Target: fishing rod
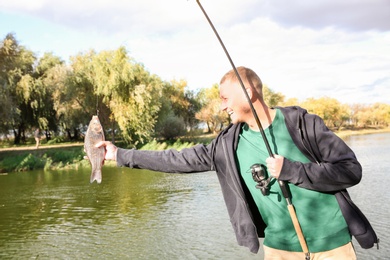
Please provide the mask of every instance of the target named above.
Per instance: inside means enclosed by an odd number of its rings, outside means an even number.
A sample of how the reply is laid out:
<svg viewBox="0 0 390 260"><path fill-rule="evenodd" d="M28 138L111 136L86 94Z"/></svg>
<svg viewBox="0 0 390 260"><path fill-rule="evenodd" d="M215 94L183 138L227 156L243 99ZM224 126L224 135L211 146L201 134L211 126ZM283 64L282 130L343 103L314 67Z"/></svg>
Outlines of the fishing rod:
<svg viewBox="0 0 390 260"><path fill-rule="evenodd" d="M236 75L241 87L245 94L247 100L264 141L267 150L270 157L274 158L274 155L271 149L263 128L256 111L252 103L236 67L216 29L213 24L199 0L196 1L203 13L219 41L233 69ZM310 253L296 214L295 210L290 198L291 197L289 192L284 181L278 180L279 185L282 192L286 200L288 209L293 225L298 237L300 244L305 255L305 260L310 260Z"/></svg>

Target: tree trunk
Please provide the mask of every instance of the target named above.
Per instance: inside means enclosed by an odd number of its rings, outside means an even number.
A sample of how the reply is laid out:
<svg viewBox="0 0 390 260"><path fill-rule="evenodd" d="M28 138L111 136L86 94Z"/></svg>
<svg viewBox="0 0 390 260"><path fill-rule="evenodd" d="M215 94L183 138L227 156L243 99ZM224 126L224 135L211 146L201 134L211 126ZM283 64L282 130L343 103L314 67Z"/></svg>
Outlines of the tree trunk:
<svg viewBox="0 0 390 260"><path fill-rule="evenodd" d="M20 144L20 131L15 131L17 130L13 129L14 137L14 144L16 145Z"/></svg>

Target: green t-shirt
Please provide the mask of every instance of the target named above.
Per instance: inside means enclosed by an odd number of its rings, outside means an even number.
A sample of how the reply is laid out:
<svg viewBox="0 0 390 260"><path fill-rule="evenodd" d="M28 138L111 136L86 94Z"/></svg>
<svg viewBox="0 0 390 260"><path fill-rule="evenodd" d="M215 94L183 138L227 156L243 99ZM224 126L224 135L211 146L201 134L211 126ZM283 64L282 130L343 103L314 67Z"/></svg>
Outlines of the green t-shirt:
<svg viewBox="0 0 390 260"><path fill-rule="evenodd" d="M269 185L269 195L265 196L256 187L256 183L253 179L250 169L253 164L257 163L266 165L265 161L269 156L260 132L251 130L246 123L242 128L236 153L237 164L241 174L247 186L255 201L264 221L266 224L264 245L273 248L290 251L302 251L299 241L294 228L287 208L287 204L284 198L277 181L274 178ZM333 249L348 243L351 239L346 222L342 214L338 203L334 195L310 190L298 187L290 183L286 183L289 187L293 204L310 252L319 252ZM310 162L299 150L295 145L286 127L283 114L277 108L275 118L271 125L264 131L274 154L280 155L291 161L298 161L304 163Z"/></svg>

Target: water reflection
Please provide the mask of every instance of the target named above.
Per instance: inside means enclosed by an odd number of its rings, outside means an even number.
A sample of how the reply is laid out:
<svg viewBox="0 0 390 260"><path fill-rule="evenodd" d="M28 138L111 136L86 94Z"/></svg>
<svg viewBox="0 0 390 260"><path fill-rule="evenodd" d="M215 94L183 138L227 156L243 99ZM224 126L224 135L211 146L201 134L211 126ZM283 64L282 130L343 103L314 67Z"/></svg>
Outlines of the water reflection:
<svg viewBox="0 0 390 260"><path fill-rule="evenodd" d="M88 258L103 259L109 257L119 259L179 259L184 255L194 259L218 258L219 252L213 249L220 246L212 240L221 239L222 246L235 246L234 238L228 222L226 212L218 212L224 207L218 184L214 173L204 173L193 175L175 175L138 170L111 168L104 168L103 184L88 184L90 169L74 171L58 171L18 173L0 177L0 247L7 250L0 250L0 259L27 258ZM226 225L216 229L215 223L222 220ZM224 254L231 255L228 250Z"/></svg>
<svg viewBox="0 0 390 260"><path fill-rule="evenodd" d="M213 172L184 175L169 174L123 168L114 168L104 167L102 184L89 184L90 169L83 169L68 171L40 171L0 175L0 259L166 259L261 259L261 255L252 254L245 248L237 245L228 218L217 179ZM388 158L390 154L390 134L384 135L356 136L346 140L356 153L363 166L364 174L362 183L350 190L352 197L373 224L382 240L381 250L363 250L356 244L359 259L383 259L390 254L388 221L390 210L387 201L390 197L387 185L390 181L387 171L390 167Z"/></svg>

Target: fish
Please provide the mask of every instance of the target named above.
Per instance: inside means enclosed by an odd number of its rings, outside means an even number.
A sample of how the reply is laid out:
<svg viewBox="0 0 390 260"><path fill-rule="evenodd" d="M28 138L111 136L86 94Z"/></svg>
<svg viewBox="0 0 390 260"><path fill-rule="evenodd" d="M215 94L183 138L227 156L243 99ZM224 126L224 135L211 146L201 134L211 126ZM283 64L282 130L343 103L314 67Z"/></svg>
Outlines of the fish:
<svg viewBox="0 0 390 260"><path fill-rule="evenodd" d="M92 183L96 180L99 185L102 180L102 167L104 163L105 153L105 147L100 147L98 148L94 146L99 142L105 140L103 128L97 115L93 115L88 127L84 140L84 149L90 162L92 169L90 179L90 183Z"/></svg>

